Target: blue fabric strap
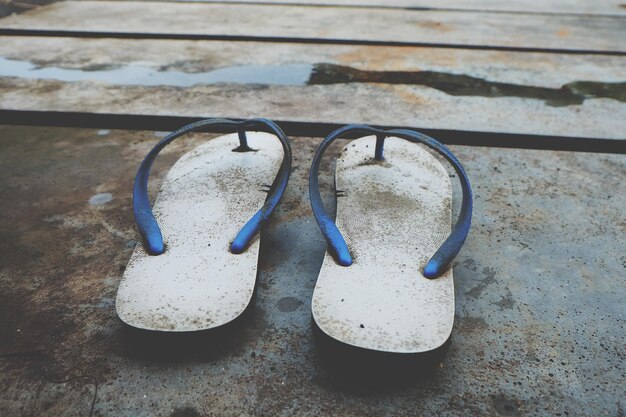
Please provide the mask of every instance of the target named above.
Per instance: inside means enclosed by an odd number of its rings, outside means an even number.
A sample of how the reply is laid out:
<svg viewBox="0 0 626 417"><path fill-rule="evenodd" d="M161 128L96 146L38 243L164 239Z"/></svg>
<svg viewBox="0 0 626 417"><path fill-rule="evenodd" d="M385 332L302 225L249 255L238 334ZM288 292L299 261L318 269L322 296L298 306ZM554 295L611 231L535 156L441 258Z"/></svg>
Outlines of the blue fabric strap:
<svg viewBox="0 0 626 417"><path fill-rule="evenodd" d="M278 125L268 119L255 119L240 121L225 119L206 119L183 127L165 137L151 150L142 162L136 176L133 191L133 207L136 224L145 244L146 251L152 255L158 255L166 251L161 231L153 214L148 195L148 182L151 166L161 150L175 139L187 133L209 127L223 129L231 129L239 133L240 146L233 151L242 152L251 150L248 146L245 131L254 129L267 131L277 136L283 147L284 156L279 170L275 178L262 208L244 225L231 244L230 249L232 253L242 253L261 226L269 217L281 198L286 188L291 168L291 149L288 139Z"/></svg>
<svg viewBox="0 0 626 417"><path fill-rule="evenodd" d="M320 194L318 178L320 164L323 154L334 140L349 133L353 136L375 135L377 139L377 145L375 149L375 160L383 160L383 146L385 137L398 137L414 143L420 143L438 152L450 163L456 172L461 183L462 201L459 216L449 236L426 264L422 274L427 278L433 279L438 277L447 270L448 266L460 250L470 229L472 213L472 193L469 180L463 168L457 159L448 148L433 138L418 132L403 129L383 130L364 125L348 125L334 131L322 141L314 157L309 175L309 193L312 209L318 224L329 246L330 251L341 266L350 266L352 262L352 257L343 237L333 220L329 216L325 208Z"/></svg>

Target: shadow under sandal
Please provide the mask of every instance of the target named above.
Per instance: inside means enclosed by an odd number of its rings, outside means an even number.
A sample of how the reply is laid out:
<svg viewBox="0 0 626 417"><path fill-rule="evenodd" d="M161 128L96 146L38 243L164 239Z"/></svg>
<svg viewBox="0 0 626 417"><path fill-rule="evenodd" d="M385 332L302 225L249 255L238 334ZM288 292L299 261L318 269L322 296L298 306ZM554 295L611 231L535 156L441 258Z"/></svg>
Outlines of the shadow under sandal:
<svg viewBox="0 0 626 417"><path fill-rule="evenodd" d="M317 222L328 243L328 249L314 291L312 303L313 318L323 333L345 344L376 351L395 353L420 353L432 351L443 346L451 334L455 311L453 273L449 265L462 246L470 227L472 210L471 188L465 172L453 154L441 143L423 134L407 130L379 130L365 125L350 125L335 131L322 142L313 160L309 178L310 199ZM325 210L319 191L318 172L323 153L336 138L349 135L372 135L354 140L343 149L337 161L335 175L337 199L336 225ZM451 209L452 191L449 173L436 158L417 142L438 153L452 165L460 181L463 194L459 219L451 229Z"/></svg>
<svg viewBox="0 0 626 417"><path fill-rule="evenodd" d="M186 332L216 328L232 321L242 314L250 302L255 288L259 248L258 232L280 200L288 182L291 163L291 150L286 136L278 126L269 120L257 119L240 122L226 119L208 119L184 127L168 135L151 150L142 163L136 176L133 193L133 206L136 223L143 240L143 245L137 245L126 268L117 293L116 310L121 320L132 327L156 331ZM181 157L168 172L152 210L148 197L147 184L152 163L163 148L175 139L187 133L208 127L234 130L238 133L221 136L211 140Z"/></svg>

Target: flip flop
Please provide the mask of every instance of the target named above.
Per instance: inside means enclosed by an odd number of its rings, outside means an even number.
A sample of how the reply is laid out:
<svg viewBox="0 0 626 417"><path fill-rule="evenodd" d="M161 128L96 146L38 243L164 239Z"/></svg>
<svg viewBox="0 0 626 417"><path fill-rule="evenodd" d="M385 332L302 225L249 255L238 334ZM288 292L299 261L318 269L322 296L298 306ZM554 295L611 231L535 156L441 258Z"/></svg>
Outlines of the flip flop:
<svg viewBox="0 0 626 417"><path fill-rule="evenodd" d="M472 191L467 176L457 159L443 144L423 134L408 130L381 130L363 125L349 125L334 131L321 144L313 160L309 178L309 193L314 216L329 246L313 293L312 310L314 321L323 333L345 344L376 351L395 353L420 353L432 351L444 345L451 333L454 319L454 296L453 273L450 263L462 247L470 227L472 211ZM354 140L343 149L336 164L335 179L337 202L336 224L329 216L321 199L318 180L320 161L325 151L336 138L347 135L373 135ZM452 192L449 175L437 158L416 143L420 143L440 154L451 164L459 178L463 195L459 218L451 230L451 206Z"/></svg>
<svg viewBox="0 0 626 417"><path fill-rule="evenodd" d="M291 151L287 137L277 125L265 118L238 122L225 119L209 119L188 125L168 135L151 150L141 164L134 182L133 206L136 225L143 239L143 245L137 245L126 268L117 293L116 306L117 314L123 322L136 328L156 331L185 332L211 329L227 324L242 314L250 302L255 288L259 246L258 231L277 205L285 190L290 173ZM181 157L169 170L152 210L148 197L147 184L152 163L163 148L179 136L207 127L229 129L238 132L213 139ZM272 132L250 131L253 129Z"/></svg>

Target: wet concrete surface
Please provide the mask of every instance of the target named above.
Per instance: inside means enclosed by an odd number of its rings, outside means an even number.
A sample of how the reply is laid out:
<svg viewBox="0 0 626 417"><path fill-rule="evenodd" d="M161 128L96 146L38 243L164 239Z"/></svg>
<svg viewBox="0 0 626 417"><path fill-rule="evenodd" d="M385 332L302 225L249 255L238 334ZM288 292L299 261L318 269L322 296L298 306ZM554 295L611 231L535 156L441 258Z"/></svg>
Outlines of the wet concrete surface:
<svg viewBox="0 0 626 417"><path fill-rule="evenodd" d="M17 14L25 12L54 2L59 0L5 0L0 3L0 18L8 16L12 14Z"/></svg>
<svg viewBox="0 0 626 417"><path fill-rule="evenodd" d="M281 43L95 38L6 36L0 45L0 112L87 112L99 115L110 114L130 119L140 116L225 117L245 118L255 115L286 121L313 123L365 123L386 126L396 125L460 131L542 135L565 137L623 140L626 121L613 115L624 113L624 70L626 57L435 48ZM0 123L11 123L11 116L6 116Z"/></svg>
<svg viewBox="0 0 626 417"><path fill-rule="evenodd" d="M471 76L437 71L366 71L347 66L325 63L264 66L254 65L221 68L206 72L187 72L153 68L142 65L98 65L88 66L82 69L71 69L39 65L29 61L13 60L0 56L0 77L16 77L32 80L51 80L71 82L89 81L121 85L190 87L195 85L230 84L247 84L291 86L366 83L427 86L454 96L503 97L512 97L542 100L549 106L560 106L579 105L589 98L608 98L622 102L626 102L626 82L573 81L556 88L550 88L510 83L495 82Z"/></svg>
<svg viewBox="0 0 626 417"><path fill-rule="evenodd" d="M60 68L56 67L42 67L28 61L10 60L0 56L0 76L22 77L30 79L48 79L72 82L80 81L115 82L124 85L165 86L187 87L202 84L229 84L294 85L304 85L308 83L314 67L309 64L297 64L282 66L241 66L215 69L211 71L190 73L187 72L157 69L142 65L112 66L103 65L90 67L86 70Z"/></svg>
<svg viewBox="0 0 626 417"><path fill-rule="evenodd" d="M456 322L447 351L424 362L382 358L348 352L361 366L345 366L336 360L344 355L316 333L311 321L310 298L326 247L308 207L307 173L318 138L293 138L293 170L288 189L270 224L263 231L256 300L241 320L218 332L173 336L138 332L123 326L114 313L114 299L119 280L138 237L132 223L131 184L139 162L162 133L156 132L10 127L0 127L0 315L0 416L228 416L232 415L451 416L624 416L626 386L624 353L626 345L624 298L626 285L625 156L544 151L453 147L468 172L476 194L473 229L455 264ZM166 148L153 170L152 195L156 193L163 174L180 155L211 135L197 134ZM328 205L332 205L330 157L320 177ZM327 154L339 152L341 143Z"/></svg>

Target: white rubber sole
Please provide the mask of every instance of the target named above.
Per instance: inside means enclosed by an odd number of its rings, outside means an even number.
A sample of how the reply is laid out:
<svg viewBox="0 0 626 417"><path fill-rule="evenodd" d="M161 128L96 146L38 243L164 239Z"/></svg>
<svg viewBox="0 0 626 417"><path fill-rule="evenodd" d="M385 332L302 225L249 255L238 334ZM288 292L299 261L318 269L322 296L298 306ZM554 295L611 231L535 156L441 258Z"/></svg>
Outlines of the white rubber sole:
<svg viewBox="0 0 626 417"><path fill-rule="evenodd" d="M206 330L227 324L242 314L251 301L256 281L259 245L259 236L255 238L246 251L240 254L232 254L229 250L230 243L245 223L262 207L267 196L265 185L270 186L282 163L283 151L280 142L272 135L260 132L247 132L248 143L256 152L232 152L239 144L237 133L213 139L181 157L169 171L152 210L162 230L166 251L157 256L147 255L141 243L135 248L123 276L117 293L116 310L121 320L131 326L148 330L178 332Z"/></svg>
<svg viewBox="0 0 626 417"><path fill-rule="evenodd" d="M344 195L337 198L336 224L344 237L353 257L353 264L348 267L339 266L330 254L326 254L314 291L312 305L313 317L320 329L329 336L346 344L377 351L400 353L422 353L441 347L448 339L451 333L454 319L454 289L452 268L434 281L423 277L422 271L427 262L447 237L451 229L451 205L452 191L449 175L441 163L422 147L399 138L387 138L385 142L385 161L374 162L375 136L352 140L343 150L336 164L336 188Z"/></svg>

